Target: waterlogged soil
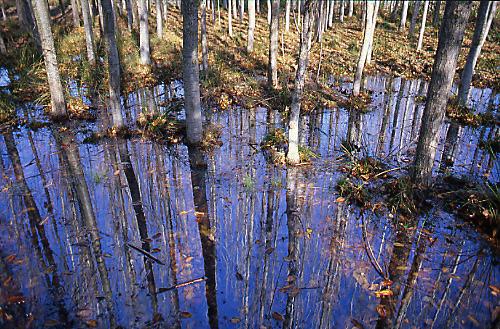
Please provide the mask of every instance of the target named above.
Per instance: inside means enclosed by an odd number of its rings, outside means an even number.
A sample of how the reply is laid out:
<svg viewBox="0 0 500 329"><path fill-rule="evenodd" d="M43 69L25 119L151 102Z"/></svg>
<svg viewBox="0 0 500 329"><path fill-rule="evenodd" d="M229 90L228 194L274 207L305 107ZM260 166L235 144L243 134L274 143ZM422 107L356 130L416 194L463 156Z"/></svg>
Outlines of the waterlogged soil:
<svg viewBox="0 0 500 329"><path fill-rule="evenodd" d="M361 115L341 108L329 109L303 117L300 142L321 156L309 165L288 169L270 164L259 145L271 128L283 126L281 114L262 108L251 110L235 108L222 112L207 111L205 121L221 128L221 146L208 153L179 144L171 146L142 139L105 139L96 144L82 143L89 134L87 122L64 129L56 126L34 130L25 128L3 130L0 139L1 168L0 221L0 325L5 328L65 328L112 327L135 328L167 327L198 328L484 328L499 325L500 268L497 253L470 225L437 206L411 220L386 212L372 214L339 199L336 184L342 176L341 144L350 129L360 153L376 157L404 171L413 156L424 104L420 99L427 87L422 81L374 77L367 80L366 88L373 91L370 112ZM497 126L470 127L461 125L451 133L448 120L443 126L435 164L436 173L446 173L498 184L499 178L497 156L479 147L480 142L498 135ZM182 90L168 84L129 95L126 100L130 123L142 112L164 111L173 96L182 97ZM490 89L473 90L473 101L478 112L490 111L500 100ZM336 83L339 93L350 86ZM90 130L99 130L99 121Z"/></svg>

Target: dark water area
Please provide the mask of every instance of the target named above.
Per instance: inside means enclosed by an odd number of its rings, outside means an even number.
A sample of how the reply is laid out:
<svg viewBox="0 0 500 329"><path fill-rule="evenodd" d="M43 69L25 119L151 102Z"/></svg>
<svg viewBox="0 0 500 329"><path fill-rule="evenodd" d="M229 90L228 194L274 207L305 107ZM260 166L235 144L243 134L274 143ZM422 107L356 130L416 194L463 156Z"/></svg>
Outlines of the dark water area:
<svg viewBox="0 0 500 329"><path fill-rule="evenodd" d="M87 124L69 129L52 128L5 130L0 138L0 299L1 327L108 328L415 328L489 328L499 325L500 268L497 254L471 226L437 206L410 222L401 220L397 215L370 215L345 202L337 202L341 144L351 132L362 152L397 167L408 167L413 159L424 104L418 97L426 94L426 82L374 76L367 80L367 88L373 91L372 111L355 118L344 109L329 109L303 117L300 141L322 156L311 165L288 169L269 164L259 145L271 127L284 127L280 114L260 107L251 111L239 108L206 114L205 121L222 127L222 146L207 154L181 144L168 146L137 138L104 140L95 145L81 142L89 135ZM496 183L500 180L497 158L478 146L480 142L498 136L498 127L465 127L444 123L436 157L435 171ZM128 122L134 122L140 112L163 111L173 96L183 97L180 85L163 85L127 96ZM476 110L484 113L498 107L499 97L487 89L472 91ZM337 90L348 89L348 84L339 84ZM78 96L76 85L71 92Z"/></svg>

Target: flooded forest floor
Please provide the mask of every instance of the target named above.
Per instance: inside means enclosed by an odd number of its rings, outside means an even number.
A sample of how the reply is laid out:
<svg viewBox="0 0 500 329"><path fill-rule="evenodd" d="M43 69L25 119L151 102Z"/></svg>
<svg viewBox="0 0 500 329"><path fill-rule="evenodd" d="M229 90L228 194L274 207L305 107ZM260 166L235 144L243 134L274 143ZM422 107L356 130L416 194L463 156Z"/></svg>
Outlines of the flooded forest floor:
<svg viewBox="0 0 500 329"><path fill-rule="evenodd" d="M374 60L363 83L369 104L360 111L349 106L350 83L362 33L356 22L348 19L325 34L321 71L318 76L319 44L313 47L305 110L300 123L301 167L284 166L286 112L295 64L296 32L284 35L283 51L279 59L280 89L274 93L264 88L267 57L267 31L265 19L258 18L255 54L245 55L245 23L235 22L235 37L228 39L223 16L221 26L209 24L210 70L202 83L204 106L205 144L203 150L183 145L182 127L184 118L181 73L181 30L179 12L171 8L164 40L152 39L153 67L138 66L137 45L121 20L122 96L129 131L126 138L107 132L104 107L106 74L85 64L83 31L75 30L57 40L59 56L74 119L64 126L49 122L43 112L48 99L42 62L30 52L29 44L20 44L0 66L0 96L4 122L0 130L0 325L7 328L27 327L218 328L331 328L344 327L371 328L483 328L499 326L500 271L497 238L491 235L497 229L499 200L498 125L498 43L486 43L479 65L476 86L471 93L471 112L458 116L449 116L441 128L434 170L438 180L432 193L418 190L406 180L407 171L413 160L435 47L437 30L427 30L424 52L416 53L397 33L394 22L381 21L375 35ZM89 98L90 88L99 90L98 100ZM476 228L489 221L485 235Z"/></svg>

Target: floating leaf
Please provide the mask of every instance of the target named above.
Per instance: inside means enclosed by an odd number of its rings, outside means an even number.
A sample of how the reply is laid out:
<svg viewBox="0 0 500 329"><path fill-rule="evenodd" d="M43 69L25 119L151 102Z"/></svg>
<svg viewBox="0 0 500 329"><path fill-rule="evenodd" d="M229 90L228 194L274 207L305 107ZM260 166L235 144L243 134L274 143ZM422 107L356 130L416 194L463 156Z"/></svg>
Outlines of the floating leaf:
<svg viewBox="0 0 500 329"><path fill-rule="evenodd" d="M240 322L241 320L240 318L236 317L232 317L230 320L231 323L236 324Z"/></svg>
<svg viewBox="0 0 500 329"><path fill-rule="evenodd" d="M92 319L93 320L88 320L84 323L88 324L86 325L93 328L97 327L97 323L98 325L97 321Z"/></svg>
<svg viewBox="0 0 500 329"><path fill-rule="evenodd" d="M385 289L383 290L377 291L376 290L375 295L377 298L393 296L393 292L389 289Z"/></svg>
<svg viewBox="0 0 500 329"><path fill-rule="evenodd" d="M284 318L282 314L281 316L281 314L277 312L273 312L272 314L272 318L278 321L284 321Z"/></svg>
<svg viewBox="0 0 500 329"><path fill-rule="evenodd" d="M387 312L384 306L379 304L378 306L377 304L376 310L379 315L381 318L385 318L387 316Z"/></svg>
<svg viewBox="0 0 500 329"><path fill-rule="evenodd" d="M191 318L192 316L193 315L189 312L185 311L182 311L179 313L182 318Z"/></svg>
<svg viewBox="0 0 500 329"><path fill-rule="evenodd" d="M276 248L270 247L266 249L265 252L266 254L270 255L275 249Z"/></svg>
<svg viewBox="0 0 500 329"><path fill-rule="evenodd" d="M346 199L343 197L338 197L336 200L337 203L341 203L345 202Z"/></svg>
<svg viewBox="0 0 500 329"><path fill-rule="evenodd" d="M45 321L44 326L48 327L52 327L57 326L60 324L59 321L52 319L48 319L50 320Z"/></svg>
<svg viewBox="0 0 500 329"><path fill-rule="evenodd" d="M7 298L7 302L10 304L24 302L24 296L20 295L12 295L14 296L10 296Z"/></svg>

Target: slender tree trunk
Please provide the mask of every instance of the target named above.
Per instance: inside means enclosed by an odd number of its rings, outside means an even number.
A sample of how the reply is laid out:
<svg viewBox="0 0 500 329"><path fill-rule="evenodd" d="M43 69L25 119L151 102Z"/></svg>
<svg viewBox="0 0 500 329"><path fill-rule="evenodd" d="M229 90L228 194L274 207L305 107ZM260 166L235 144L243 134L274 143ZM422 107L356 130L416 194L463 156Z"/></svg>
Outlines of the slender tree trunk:
<svg viewBox="0 0 500 329"><path fill-rule="evenodd" d="M148 21L148 17L149 15L147 7L147 0L137 0L138 2L139 23L140 35L140 60L141 64L146 65L151 65L150 48L149 28Z"/></svg>
<svg viewBox="0 0 500 329"><path fill-rule="evenodd" d="M198 15L197 0L184 0L182 13L183 15L183 70L184 92L187 133L187 140L189 144L197 144L201 142L202 138L202 119L199 80L198 47Z"/></svg>
<svg viewBox="0 0 500 329"><path fill-rule="evenodd" d="M429 185L432 179L432 171L434 164L434 160L438 144L440 129L444 118L446 107L454 76L458 57L461 47L466 26L472 6L472 1L447 1L444 15L439 34L438 50L437 48L430 84L428 88L427 99L423 114L412 176L413 181L420 184Z"/></svg>
<svg viewBox="0 0 500 329"><path fill-rule="evenodd" d="M131 2L135 0L125 0L125 6L127 14L127 27L129 31L132 31L133 26L134 22L133 7ZM84 1L86 0L82 0L80 1Z"/></svg>
<svg viewBox="0 0 500 329"><path fill-rule="evenodd" d="M163 4L162 12L163 20L166 22L168 18L168 0L162 0L162 6ZM214 20L215 22L215 17ZM215 12L214 13L215 15Z"/></svg>
<svg viewBox="0 0 500 329"><path fill-rule="evenodd" d="M271 23L269 26L270 43L269 44L269 51L268 78L268 86L271 88L277 88L278 84L277 63L278 38L279 26L279 7L280 3L279 0L272 0L271 15Z"/></svg>
<svg viewBox="0 0 500 329"><path fill-rule="evenodd" d="M54 117L65 117L67 114L63 88L58 68L58 64L56 54L52 32L50 24L50 16L48 4L45 0L35 0L35 12L42 45L44 60L51 97L51 107L50 114Z"/></svg>
<svg viewBox="0 0 500 329"><path fill-rule="evenodd" d="M260 9L260 1L262 0L255 0L256 2L256 12L260 14L261 10Z"/></svg>
<svg viewBox="0 0 500 329"><path fill-rule="evenodd" d="M354 2L353 0L349 0L349 8L348 17L352 17L354 12Z"/></svg>
<svg viewBox="0 0 500 329"><path fill-rule="evenodd" d="M290 18L290 12L291 2L290 0L286 0L286 4L285 21L285 31L288 32L289 32Z"/></svg>
<svg viewBox="0 0 500 329"><path fill-rule="evenodd" d="M6 13L5 8L4 0L1 0L0 3L0 8L2 16L2 20L5 21L7 21L7 17Z"/></svg>
<svg viewBox="0 0 500 329"><path fill-rule="evenodd" d="M206 11L207 3L206 5L207 0L201 0L201 34L202 56L202 64L203 70L206 76L208 69L208 45L207 36L206 15Z"/></svg>
<svg viewBox="0 0 500 329"><path fill-rule="evenodd" d="M254 45L255 19L255 0L248 0L248 26L247 47L247 52L250 53L253 51Z"/></svg>
<svg viewBox="0 0 500 329"><path fill-rule="evenodd" d="M6 46L1 33L2 33L0 29L0 54L6 54L7 52Z"/></svg>
<svg viewBox="0 0 500 329"><path fill-rule="evenodd" d="M229 35L232 39L233 35L232 16L232 6L231 2L237 0L227 0L228 2L228 29Z"/></svg>
<svg viewBox="0 0 500 329"><path fill-rule="evenodd" d="M422 0L417 0L416 2L415 0L414 7L411 22L409 32L409 37L412 38L416 27L417 20L419 13Z"/></svg>
<svg viewBox="0 0 500 329"><path fill-rule="evenodd" d="M353 89L353 95L358 96L360 92L361 83L363 70L369 53L369 49L373 38L374 28L375 9L376 5L375 2L367 2L366 7L365 24L362 48L361 48L354 80Z"/></svg>
<svg viewBox="0 0 500 329"><path fill-rule="evenodd" d="M245 2L244 0L240 0L239 3L239 12L240 10L239 14L240 22L244 21L243 20L244 15L244 11L245 5L244 7Z"/></svg>
<svg viewBox="0 0 500 329"><path fill-rule="evenodd" d="M330 0L328 1L330 10L329 9L328 16L328 27L332 27L333 26L334 14L334 1L332 0Z"/></svg>
<svg viewBox="0 0 500 329"><path fill-rule="evenodd" d="M440 9L441 4L441 0L437 0L435 3L434 8L433 21L432 23L434 27L437 27L439 25Z"/></svg>
<svg viewBox="0 0 500 329"><path fill-rule="evenodd" d="M74 27L79 27L80 25L80 21L78 7L77 0L71 0L71 8L73 23Z"/></svg>
<svg viewBox="0 0 500 329"><path fill-rule="evenodd" d="M132 14L133 28L138 29L139 25L139 13L138 4L138 0L129 0L131 1L132 9Z"/></svg>
<svg viewBox="0 0 500 329"><path fill-rule="evenodd" d="M231 2L232 6L232 10L233 18L236 19L238 18L237 3L238 0L232 0Z"/></svg>
<svg viewBox="0 0 500 329"><path fill-rule="evenodd" d="M340 0L340 22L343 22L344 20L344 13L345 11L344 0Z"/></svg>
<svg viewBox="0 0 500 329"><path fill-rule="evenodd" d="M406 28L406 24L407 16L409 1L403 1L403 5L402 10L401 19L398 31L404 31Z"/></svg>
<svg viewBox="0 0 500 329"><path fill-rule="evenodd" d="M390 17L391 21L395 21L396 20L399 7L399 2L396 2L391 10L391 14Z"/></svg>
<svg viewBox="0 0 500 329"><path fill-rule="evenodd" d="M158 38L163 39L163 24L162 5L162 0L157 0L155 1L156 5L156 26L157 34ZM201 0L203 1L205 0Z"/></svg>
<svg viewBox="0 0 500 329"><path fill-rule="evenodd" d="M33 38L36 46L38 50L42 51L42 44L40 39L41 37L36 26L35 20L32 14L32 8L30 0L16 0L16 9L19 22L22 28L30 34Z"/></svg>
<svg viewBox="0 0 500 329"><path fill-rule="evenodd" d="M267 0L267 20L269 26L271 23L271 0Z"/></svg>
<svg viewBox="0 0 500 329"><path fill-rule="evenodd" d="M124 122L121 110L120 93L120 63L115 34L115 23L112 9L111 0L101 0L101 3L103 11L103 23L104 37L108 63L109 82L109 106L112 116L112 123L114 127L119 128L124 127Z"/></svg>
<svg viewBox="0 0 500 329"><path fill-rule="evenodd" d="M87 52L87 57L89 64L93 67L95 67L96 63L93 32L92 19L90 13L89 4L87 0L81 0L82 13L85 33L86 46Z"/></svg>
<svg viewBox="0 0 500 329"><path fill-rule="evenodd" d="M298 149L299 135L299 124L301 103L305 81L307 67L309 59L309 54L314 28L314 18L316 15L317 2L313 0L306 0L304 7L304 16L300 38L300 45L297 63L296 77L292 94L292 100L289 122L288 141L289 143L288 147L287 160L289 164L297 164L300 162L300 158Z"/></svg>
<svg viewBox="0 0 500 329"><path fill-rule="evenodd" d="M423 37L424 35L426 22L429 3L429 1L427 0L425 0L424 5L422 20L419 35L417 46L417 51L421 50L422 49Z"/></svg>
<svg viewBox="0 0 500 329"><path fill-rule="evenodd" d="M495 17L497 1L492 1L482 0L480 5L473 36L471 46L469 51L464 69L462 73L458 94L459 104L462 106L466 106L476 63L478 59L483 45L486 39L494 17Z"/></svg>

